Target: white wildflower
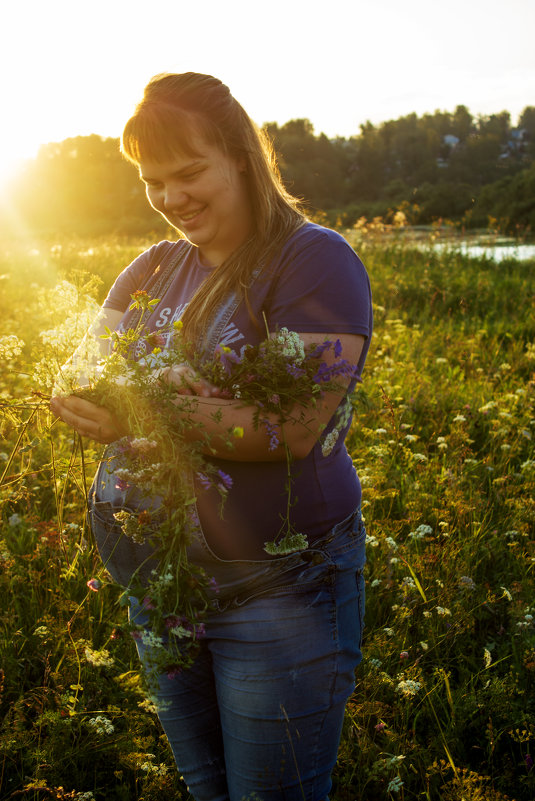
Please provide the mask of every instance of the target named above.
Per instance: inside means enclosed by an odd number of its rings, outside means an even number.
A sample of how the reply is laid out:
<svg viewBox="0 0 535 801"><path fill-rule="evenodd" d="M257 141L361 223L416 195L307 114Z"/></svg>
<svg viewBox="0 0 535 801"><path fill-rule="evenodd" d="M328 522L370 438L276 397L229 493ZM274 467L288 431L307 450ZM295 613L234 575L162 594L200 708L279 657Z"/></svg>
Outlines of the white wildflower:
<svg viewBox="0 0 535 801"><path fill-rule="evenodd" d="M460 423L466 422L466 417L460 413L453 418L453 422Z"/></svg>
<svg viewBox="0 0 535 801"><path fill-rule="evenodd" d="M114 731L114 727L110 720L106 717L100 715L95 718L92 718L87 721L88 726L89 726L99 735L111 735Z"/></svg>
<svg viewBox="0 0 535 801"><path fill-rule="evenodd" d="M385 541L389 546L392 550L397 551L399 546L398 545L395 540L391 537L387 537Z"/></svg>
<svg viewBox="0 0 535 801"><path fill-rule="evenodd" d="M482 413L486 413L490 411L495 408L496 408L497 404L495 401L490 401L478 408L478 411Z"/></svg>
<svg viewBox="0 0 535 801"><path fill-rule="evenodd" d="M421 683L416 681L407 679L408 680L401 680L395 689L405 697L413 697L420 691L421 687Z"/></svg>
<svg viewBox="0 0 535 801"><path fill-rule="evenodd" d="M157 442L153 440L146 438L135 438L130 441L130 445L132 449L137 451L141 453L145 453L157 447Z"/></svg>
<svg viewBox="0 0 535 801"><path fill-rule="evenodd" d="M388 759L384 760L384 762L387 768L391 768L396 766L402 762L405 758L405 756L403 755L393 755Z"/></svg>
<svg viewBox="0 0 535 801"><path fill-rule="evenodd" d="M399 776L397 776L390 781L387 787L387 792L391 793L395 793L399 792L402 787L403 787L404 783Z"/></svg>
<svg viewBox="0 0 535 801"><path fill-rule="evenodd" d="M487 668L491 665L492 661L492 656L488 648L484 648L483 659L483 663L484 661L485 668Z"/></svg>
<svg viewBox="0 0 535 801"><path fill-rule="evenodd" d="M114 663L114 658L110 656L109 651L106 649L93 650L90 646L86 646L84 650L84 654L87 661L95 667L111 667Z"/></svg>
<svg viewBox="0 0 535 801"><path fill-rule="evenodd" d="M325 457L329 455L332 451L339 437L339 432L337 428L334 428L325 438L321 446L322 454Z"/></svg>
<svg viewBox="0 0 535 801"><path fill-rule="evenodd" d="M290 331L284 327L275 335L274 339L282 346L282 354L288 358L296 364L300 364L305 358L305 347L303 342L298 333L293 331Z"/></svg>
<svg viewBox="0 0 535 801"><path fill-rule="evenodd" d="M8 361L20 355L24 346L24 341L15 335L5 335L0 337L0 359L3 361Z"/></svg>
<svg viewBox="0 0 535 801"><path fill-rule="evenodd" d="M471 577L465 576L461 576L459 580L458 585L460 589L465 589L473 591L476 587L475 583Z"/></svg>
<svg viewBox="0 0 535 801"><path fill-rule="evenodd" d="M141 631L140 638L144 646L145 646L149 649L158 648L163 648L163 638L152 631Z"/></svg>
<svg viewBox="0 0 535 801"><path fill-rule="evenodd" d="M443 616L449 616L451 615L451 611L447 608L439 606L437 606L436 609L438 615Z"/></svg>

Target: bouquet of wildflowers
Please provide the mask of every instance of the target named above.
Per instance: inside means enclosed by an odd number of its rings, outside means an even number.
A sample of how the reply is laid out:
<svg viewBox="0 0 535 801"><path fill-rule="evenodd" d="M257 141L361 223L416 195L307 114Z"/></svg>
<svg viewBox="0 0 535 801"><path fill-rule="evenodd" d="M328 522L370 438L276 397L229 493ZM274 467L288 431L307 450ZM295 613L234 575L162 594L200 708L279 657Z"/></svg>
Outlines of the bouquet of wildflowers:
<svg viewBox="0 0 535 801"><path fill-rule="evenodd" d="M266 553L276 556L307 548L306 536L293 530L289 518L291 502L290 452L284 440L284 424L296 420L307 426L307 409L315 405L326 391L340 390L355 373L355 367L342 358L340 342L326 341L306 348L298 334L282 328L259 344L246 346L240 356L228 347L218 346L212 360L192 360L178 320L166 331L147 333L142 322L158 301L150 299L145 292L135 293L132 305L143 312L136 328L121 332L107 332L113 346L110 356L101 362L89 385L75 393L109 409L119 419L125 421L129 434L112 446L114 457L119 457L121 467L112 469L118 489L133 489L143 501L138 509L119 511L115 516L125 536L152 544L158 564L147 584L136 572L127 591L142 600L153 628L150 633L139 631L136 635L150 640L155 669L171 672L190 664L204 630L203 617L209 606L210 591L213 579L188 560L187 547L195 533L195 498L192 479L194 475L203 487L218 489L222 507L232 484L231 478L215 466L206 455L212 448L209 436L195 417L196 397L178 394L176 386L161 379L163 369L188 362L206 381L217 387L219 396L237 400L241 405L254 407L254 426L265 429L269 449L284 447L288 471L286 521L274 542L265 543ZM343 411L337 425L323 442L324 454L334 447L338 429L345 424L351 408L342 406ZM243 434L242 429L237 426L222 433L230 449ZM130 354L140 346L150 355L136 361ZM327 350L335 356L329 367L324 360ZM194 441L184 435L194 426L197 430ZM171 343L164 351L160 346L165 338ZM221 412L212 413L218 423Z"/></svg>

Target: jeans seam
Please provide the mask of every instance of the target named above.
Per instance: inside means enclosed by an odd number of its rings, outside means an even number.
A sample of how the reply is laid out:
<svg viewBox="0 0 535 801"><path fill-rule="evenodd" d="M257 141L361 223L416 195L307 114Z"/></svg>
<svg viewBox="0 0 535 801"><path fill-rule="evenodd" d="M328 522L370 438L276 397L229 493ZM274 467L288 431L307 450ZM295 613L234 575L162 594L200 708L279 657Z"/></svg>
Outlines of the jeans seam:
<svg viewBox="0 0 535 801"><path fill-rule="evenodd" d="M319 754L319 745L322 739L322 735L329 712L332 707L336 680L336 666L340 653L340 640L338 627L336 594L334 583L331 583L330 591L331 601L331 627L333 639L336 644L336 650L333 654L331 662L329 696L329 704L323 715L317 731L316 738L313 748L311 749L314 781L310 789L307 801L313 801L315 793L318 776Z"/></svg>

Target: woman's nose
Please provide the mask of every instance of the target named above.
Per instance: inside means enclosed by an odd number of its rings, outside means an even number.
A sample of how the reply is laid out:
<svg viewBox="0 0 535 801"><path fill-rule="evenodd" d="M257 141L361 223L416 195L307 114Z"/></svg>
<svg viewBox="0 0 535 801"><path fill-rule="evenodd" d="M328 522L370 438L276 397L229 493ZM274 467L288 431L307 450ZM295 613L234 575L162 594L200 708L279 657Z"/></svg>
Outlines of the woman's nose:
<svg viewBox="0 0 535 801"><path fill-rule="evenodd" d="M167 210L184 208L189 201L189 195L182 188L175 186L169 186L165 188L164 199L164 205Z"/></svg>

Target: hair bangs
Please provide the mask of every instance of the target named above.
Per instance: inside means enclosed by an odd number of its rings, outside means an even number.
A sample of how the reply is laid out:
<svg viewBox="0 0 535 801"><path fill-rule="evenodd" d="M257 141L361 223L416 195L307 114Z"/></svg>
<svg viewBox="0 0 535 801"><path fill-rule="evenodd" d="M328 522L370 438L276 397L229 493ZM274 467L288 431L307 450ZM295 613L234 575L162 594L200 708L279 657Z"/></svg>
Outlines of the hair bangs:
<svg viewBox="0 0 535 801"><path fill-rule="evenodd" d="M128 160L137 165L144 159L161 163L173 159L179 153L194 157L199 155L193 144L202 129L201 120L193 119L195 115L165 103L143 103L126 124L121 139L121 151Z"/></svg>

